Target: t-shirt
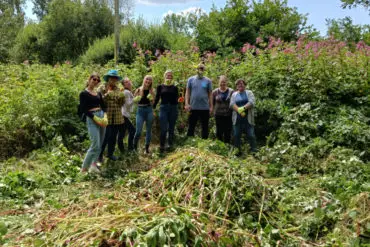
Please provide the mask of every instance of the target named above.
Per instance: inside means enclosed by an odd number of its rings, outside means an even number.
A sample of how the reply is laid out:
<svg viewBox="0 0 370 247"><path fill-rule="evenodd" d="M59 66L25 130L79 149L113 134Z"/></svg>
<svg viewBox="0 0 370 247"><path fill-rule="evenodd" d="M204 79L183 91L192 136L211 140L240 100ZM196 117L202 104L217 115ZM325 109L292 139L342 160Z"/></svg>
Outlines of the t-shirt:
<svg viewBox="0 0 370 247"><path fill-rule="evenodd" d="M126 89L124 89L125 101L124 106L123 104L121 111L122 109L122 115L125 117L130 118L130 115L133 110L133 100L134 96L133 96L132 92Z"/></svg>
<svg viewBox="0 0 370 247"><path fill-rule="evenodd" d="M143 93L143 95L138 103L139 106L146 106L151 104L150 100L147 97L149 93L149 90L144 90Z"/></svg>
<svg viewBox="0 0 370 247"><path fill-rule="evenodd" d="M87 116L91 118L95 117L94 116L93 113L89 112L90 109L97 108L99 107L103 109L104 107L104 105L101 94L94 95L90 94L87 90L83 90L80 94L79 96L80 100L80 104L82 112Z"/></svg>
<svg viewBox="0 0 370 247"><path fill-rule="evenodd" d="M166 104L177 105L178 103L178 89L176 86L172 85L158 85L154 105L153 107L155 108L159 101L160 100L161 100L161 104Z"/></svg>
<svg viewBox="0 0 370 247"><path fill-rule="evenodd" d="M187 88L190 89L190 105L192 110L209 110L209 101L208 96L209 94L212 90L212 83L210 79L206 77L200 78L197 77L199 76L194 76L189 78L187 84Z"/></svg>
<svg viewBox="0 0 370 247"><path fill-rule="evenodd" d="M213 97L214 115L217 116L231 116L232 112L232 111L229 105L230 105L230 101L233 90L229 88L224 92L220 92L222 91L218 88L212 92Z"/></svg>
<svg viewBox="0 0 370 247"><path fill-rule="evenodd" d="M236 96L235 100L235 104L239 107L241 107L247 104L249 100L248 101L248 97L246 91L244 91L240 93Z"/></svg>

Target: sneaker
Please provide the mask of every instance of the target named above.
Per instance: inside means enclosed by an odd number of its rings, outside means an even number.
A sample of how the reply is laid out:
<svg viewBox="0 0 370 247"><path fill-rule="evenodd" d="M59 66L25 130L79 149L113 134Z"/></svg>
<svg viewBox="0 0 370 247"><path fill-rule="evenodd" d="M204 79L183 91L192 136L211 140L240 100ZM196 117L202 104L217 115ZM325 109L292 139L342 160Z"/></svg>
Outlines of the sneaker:
<svg viewBox="0 0 370 247"><path fill-rule="evenodd" d="M95 163L91 165L89 169L89 172L92 173L100 173L100 171L96 164Z"/></svg>

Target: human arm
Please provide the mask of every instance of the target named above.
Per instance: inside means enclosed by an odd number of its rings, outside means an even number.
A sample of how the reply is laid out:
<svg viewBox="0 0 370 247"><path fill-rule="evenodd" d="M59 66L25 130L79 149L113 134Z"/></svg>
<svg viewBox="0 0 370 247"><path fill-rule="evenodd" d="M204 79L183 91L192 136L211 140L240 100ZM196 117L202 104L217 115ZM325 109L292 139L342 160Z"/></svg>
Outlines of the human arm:
<svg viewBox="0 0 370 247"><path fill-rule="evenodd" d="M154 110L155 109L160 99L161 91L161 85L158 85L157 87L157 91L155 99L153 106Z"/></svg>
<svg viewBox="0 0 370 247"><path fill-rule="evenodd" d="M155 98L155 93L153 88L152 87L149 91L148 96L147 94L147 98L153 105Z"/></svg>
<svg viewBox="0 0 370 247"><path fill-rule="evenodd" d="M190 80L189 78L187 85L185 95L185 109L186 111L190 111L191 110L190 103L191 87Z"/></svg>
<svg viewBox="0 0 370 247"><path fill-rule="evenodd" d="M83 114L88 117L92 119L94 115L90 112L87 110L89 110L87 106L87 101L88 99L86 93L88 92L82 91L79 96L80 105L80 109Z"/></svg>
<svg viewBox="0 0 370 247"><path fill-rule="evenodd" d="M213 111L213 101L212 86L212 82L213 81L209 80L208 93L208 98L210 109L210 113L214 112Z"/></svg>
<svg viewBox="0 0 370 247"><path fill-rule="evenodd" d="M247 92L248 102L245 106L244 104L244 108L247 110L253 107L254 107L255 103L255 97L252 91L248 90Z"/></svg>

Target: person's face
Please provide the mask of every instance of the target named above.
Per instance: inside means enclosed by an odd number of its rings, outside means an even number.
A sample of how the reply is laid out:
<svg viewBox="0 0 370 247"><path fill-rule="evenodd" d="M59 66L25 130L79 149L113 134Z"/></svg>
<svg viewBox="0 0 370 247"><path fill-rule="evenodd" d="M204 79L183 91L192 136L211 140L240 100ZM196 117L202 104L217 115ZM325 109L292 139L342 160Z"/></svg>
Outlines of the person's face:
<svg viewBox="0 0 370 247"><path fill-rule="evenodd" d="M110 77L109 81L108 82L108 86L112 89L116 87L117 86L118 78L116 77Z"/></svg>
<svg viewBox="0 0 370 247"><path fill-rule="evenodd" d="M172 80L173 78L172 72L167 72L165 78L167 80Z"/></svg>
<svg viewBox="0 0 370 247"><path fill-rule="evenodd" d="M200 77L201 76L204 74L205 68L203 67L198 67L197 69L197 73Z"/></svg>
<svg viewBox="0 0 370 247"><path fill-rule="evenodd" d="M152 78L148 77L145 79L145 83L144 84L146 88L149 88L151 86L152 82Z"/></svg>
<svg viewBox="0 0 370 247"><path fill-rule="evenodd" d="M237 85L238 92L239 91L244 91L245 89L245 84L243 82L239 82Z"/></svg>
<svg viewBox="0 0 370 247"><path fill-rule="evenodd" d="M225 89L227 86L227 81L225 79L221 79L219 82L219 84L220 88L221 88Z"/></svg>
<svg viewBox="0 0 370 247"><path fill-rule="evenodd" d="M124 88L126 88L130 90L132 89L132 82L129 80L125 80L123 84L124 86Z"/></svg>
<svg viewBox="0 0 370 247"><path fill-rule="evenodd" d="M95 75L91 77L89 81L89 85L93 87L96 87L100 82L100 77Z"/></svg>

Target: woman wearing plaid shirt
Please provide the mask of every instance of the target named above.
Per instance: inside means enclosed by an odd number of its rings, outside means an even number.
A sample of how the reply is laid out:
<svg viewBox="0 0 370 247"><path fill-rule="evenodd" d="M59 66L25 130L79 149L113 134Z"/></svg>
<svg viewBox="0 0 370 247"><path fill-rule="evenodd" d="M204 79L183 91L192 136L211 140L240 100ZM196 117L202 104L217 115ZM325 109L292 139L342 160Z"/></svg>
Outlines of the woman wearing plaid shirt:
<svg viewBox="0 0 370 247"><path fill-rule="evenodd" d="M108 124L106 128L106 132L103 144L101 153L99 158L102 162L103 153L107 144L108 144L108 159L115 161L118 159L114 155L115 147L117 140L118 133L120 128L123 128L124 120L121 111L122 106L125 101L124 93L120 91L117 85L118 81L122 80L122 77L119 76L117 70L111 70L102 78L105 80L106 84L99 88L99 93L102 93L104 103L106 107L106 111L108 118Z"/></svg>

